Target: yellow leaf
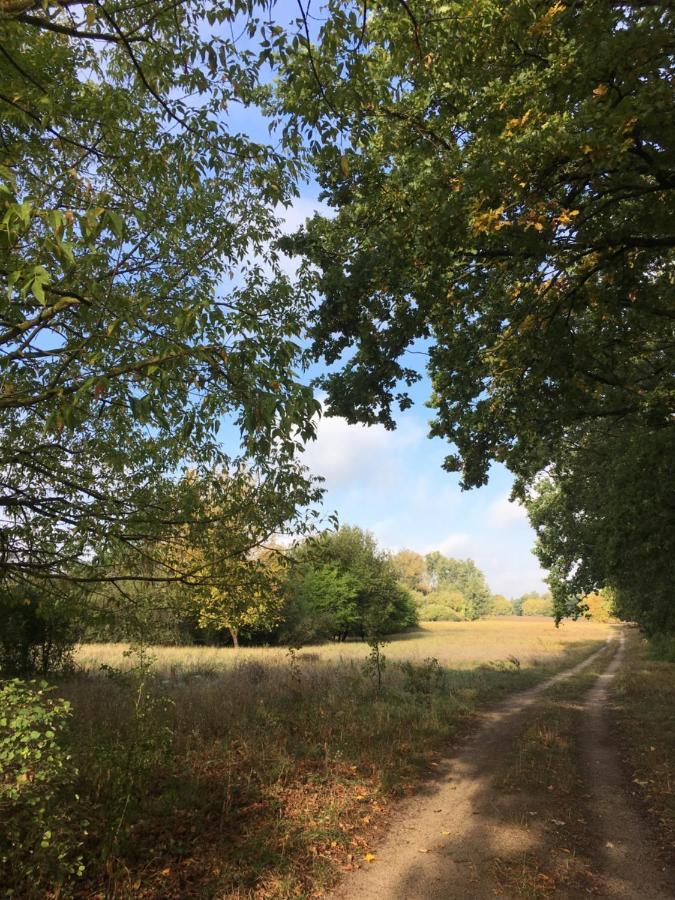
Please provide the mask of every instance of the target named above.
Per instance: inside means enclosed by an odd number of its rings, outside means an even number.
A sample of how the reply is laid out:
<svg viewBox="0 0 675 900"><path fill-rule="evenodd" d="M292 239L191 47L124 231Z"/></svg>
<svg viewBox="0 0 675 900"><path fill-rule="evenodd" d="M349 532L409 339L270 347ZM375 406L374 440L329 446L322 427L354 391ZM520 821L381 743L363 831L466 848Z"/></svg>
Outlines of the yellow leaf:
<svg viewBox="0 0 675 900"><path fill-rule="evenodd" d="M370 853L365 854L363 858L365 862L371 862L376 860L376 856L372 853L368 852Z"/></svg>

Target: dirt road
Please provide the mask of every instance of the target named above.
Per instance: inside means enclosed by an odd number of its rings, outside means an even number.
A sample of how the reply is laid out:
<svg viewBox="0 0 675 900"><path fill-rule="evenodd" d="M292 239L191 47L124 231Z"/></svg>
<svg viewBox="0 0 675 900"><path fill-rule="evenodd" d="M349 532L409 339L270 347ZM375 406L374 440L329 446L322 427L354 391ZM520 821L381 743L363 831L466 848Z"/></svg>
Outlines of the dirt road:
<svg viewBox="0 0 675 900"><path fill-rule="evenodd" d="M541 893L525 893L495 880L495 863L546 854L551 840L549 822L556 823L556 809L535 810L514 816L512 802L494 775L527 716L548 689L591 667L607 649L603 648L578 665L530 690L511 698L485 717L485 722L455 757L447 761L439 778L422 793L399 805L394 822L382 844L374 850L375 859L349 875L333 894L334 900L477 900L496 897L549 896L570 899L589 895L626 900L674 900L675 889L654 849L655 844L647 827L628 797L618 755L610 737L606 705L608 688L623 659L623 633L610 662L580 703L580 749L585 788L578 821L588 823L587 858L583 864L589 876L583 887L550 883Z"/></svg>

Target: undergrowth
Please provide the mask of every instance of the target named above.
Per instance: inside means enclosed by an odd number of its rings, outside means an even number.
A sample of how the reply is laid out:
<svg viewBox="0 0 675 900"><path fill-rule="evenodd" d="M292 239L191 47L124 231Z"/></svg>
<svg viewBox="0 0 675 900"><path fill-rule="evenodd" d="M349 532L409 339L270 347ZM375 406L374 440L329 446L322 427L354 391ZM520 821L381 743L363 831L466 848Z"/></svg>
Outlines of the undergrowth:
<svg viewBox="0 0 675 900"><path fill-rule="evenodd" d="M71 702L74 713L68 748L77 769L78 814L89 822L82 851L86 866L84 877L63 888L61 895L114 898L259 897L305 897L332 883L341 869L353 867L367 854L374 835L386 822L387 806L394 797L411 790L433 772L433 763L467 730L479 708L530 685L587 654L595 642L579 641L546 665L522 668L515 659L502 664L458 669L443 667L432 657L420 663L392 660L378 672L357 659L325 664L312 653L296 653L269 663L244 658L227 669L170 675L152 670L147 659L128 660L126 670L82 673L59 684L59 693Z"/></svg>

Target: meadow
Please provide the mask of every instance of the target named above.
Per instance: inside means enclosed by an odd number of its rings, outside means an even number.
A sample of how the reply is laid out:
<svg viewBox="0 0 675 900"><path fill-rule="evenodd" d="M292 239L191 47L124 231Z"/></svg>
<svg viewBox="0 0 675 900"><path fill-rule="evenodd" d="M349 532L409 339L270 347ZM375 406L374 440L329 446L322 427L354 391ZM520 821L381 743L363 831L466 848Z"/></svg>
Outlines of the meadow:
<svg viewBox="0 0 675 900"><path fill-rule="evenodd" d="M76 895L110 897L311 897L334 881L339 872L360 864L386 820L392 800L417 788L471 726L481 708L579 660L606 639L609 626L583 621L555 626L550 619L501 618L468 623L431 623L392 639L384 649L380 687L368 645L359 642L315 646L291 652L283 648L241 648L158 647L133 650L114 644L80 646L77 653L78 672L58 684L58 693L73 702L72 753L78 772L76 815L88 823L82 848L86 872L74 889Z"/></svg>
<svg viewBox="0 0 675 900"><path fill-rule="evenodd" d="M384 652L391 661L407 660L415 663L433 657L442 665L462 669L516 658L524 668L552 662L585 641L593 641L607 634L607 625L581 619L575 622L564 621L557 628L552 619L545 617L500 617L470 622L426 622L415 630L389 637ZM154 658L154 669L165 677L188 677L198 675L212 675L249 661L272 666L288 663L287 647L243 647L235 652L231 647L160 646L147 649ZM367 656L369 646L360 640L311 646L298 650L299 658L326 663L358 663ZM128 669L134 663L123 655L129 647L120 643L92 644L79 646L76 656L77 665L88 672L96 672L102 664Z"/></svg>

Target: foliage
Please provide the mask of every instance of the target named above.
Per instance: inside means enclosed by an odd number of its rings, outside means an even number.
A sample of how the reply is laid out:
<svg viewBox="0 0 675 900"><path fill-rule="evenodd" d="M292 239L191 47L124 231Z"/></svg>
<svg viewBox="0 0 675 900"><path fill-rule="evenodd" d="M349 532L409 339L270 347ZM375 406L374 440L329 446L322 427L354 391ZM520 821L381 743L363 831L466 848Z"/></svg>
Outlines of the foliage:
<svg viewBox="0 0 675 900"><path fill-rule="evenodd" d="M6 676L26 677L38 673L44 677L53 672L70 666L73 648L80 632L79 607L79 598L74 589L64 590L57 584L44 584L39 587L0 582L0 672Z"/></svg>
<svg viewBox="0 0 675 900"><path fill-rule="evenodd" d="M341 641L353 636L367 637L378 636L402 630L417 623L417 617L410 593L399 584L396 570L389 556L378 548L374 536L356 527L343 526L336 532L326 532L296 548L287 585L289 619L304 622L304 629L313 628L315 636L328 635ZM317 625L308 626L313 617Z"/></svg>
<svg viewBox="0 0 675 900"><path fill-rule="evenodd" d="M312 320L313 353L338 367L322 379L330 411L354 421L394 423L394 408L411 405L406 388L421 376L404 355L417 342L428 354L435 414L431 432L453 443L444 467L461 471L464 486L484 484L492 461L503 461L518 478L516 492L521 499L544 470L561 498L546 511L535 505L544 564L553 566L551 585L558 615L573 613L580 597L607 584L616 589L616 611L652 632L672 628L672 507L673 317L672 159L675 135L671 105L673 8L668 4L596 0L580 3L478 0L470 5L386 0L364 14L361 3L331 0L315 43L300 40L288 53L278 104L293 118L286 131L289 144L305 140L331 216L316 215L286 246L303 256L305 278L321 299Z"/></svg>
<svg viewBox="0 0 675 900"><path fill-rule="evenodd" d="M288 496L313 495L302 471L293 461L297 442L311 437L318 405L293 368L300 362L299 333L308 298L283 275L274 243L279 233L277 209L293 200L298 161L243 135L230 120L231 111L265 99L259 75L277 38L258 14L267 4L244 0L225 4L203 0L130 5L123 0L79 5L48 1L18 3L0 13L0 71L3 142L0 152L0 217L0 467L4 488L0 549L0 575L13 578L129 584L126 572L108 573L104 563L117 544L147 555L160 537L191 524L196 513L188 483L176 484L175 473L187 464L207 478L216 463L236 472L241 458ZM154 577L177 582L182 574L163 570Z"/></svg>
<svg viewBox="0 0 675 900"><path fill-rule="evenodd" d="M525 600L522 605L522 616L552 616L554 612L553 603L550 597L532 597Z"/></svg>
<svg viewBox="0 0 675 900"><path fill-rule="evenodd" d="M64 731L71 715L70 702L49 698L47 684L14 679L0 684L0 810L3 826L0 836L0 873L8 896L43 897L46 891L83 872L84 867L79 849L87 824L77 812L74 782L77 776L71 757L63 746Z"/></svg>
<svg viewBox="0 0 675 900"><path fill-rule="evenodd" d="M348 571L341 573L335 566L305 559L301 559L291 565L285 586L286 601L283 609L284 621L280 630L281 641L296 641L300 644L335 638L357 628L359 623L356 599L358 584L352 573Z"/></svg>
<svg viewBox="0 0 675 900"><path fill-rule="evenodd" d="M396 570L400 582L411 591L426 593L430 590L427 567L424 557L414 551L405 549L392 556L392 562Z"/></svg>
<svg viewBox="0 0 675 900"><path fill-rule="evenodd" d="M105 858L117 856L125 842L133 838L131 824L138 810L142 808L146 792L158 768L162 765L171 746L173 732L168 720L172 705L169 699L154 692L151 681L154 659L143 643L137 643L122 654L131 664L124 670L112 667L102 667L104 672L120 690L119 703L127 701L131 711L129 729L117 742L99 750L96 764L109 766L111 774L111 788L104 831L102 853Z"/></svg>
<svg viewBox="0 0 675 900"><path fill-rule="evenodd" d="M616 425L609 434L601 426L580 436L574 449L539 481L528 502L528 511L538 536L536 551L541 561L551 572L549 581L555 601L557 615L575 614L579 598L607 586L613 589L615 614L624 619L638 622L648 634L675 630L675 609L672 602L672 584L675 577L675 531L672 526L673 507L672 470L672 438L666 429L637 435L633 429Z"/></svg>
<svg viewBox="0 0 675 900"><path fill-rule="evenodd" d="M507 616L514 615L514 605L503 596L498 594L493 596L491 614L498 616Z"/></svg>
<svg viewBox="0 0 675 900"><path fill-rule="evenodd" d="M462 611L467 619L476 619L483 615L489 615L491 611L492 596L484 576L471 559L459 560L448 558L436 551L425 556L430 583L433 588L452 588L464 595L465 603Z"/></svg>
<svg viewBox="0 0 675 900"><path fill-rule="evenodd" d="M605 588L587 595L579 602L579 606L586 618L601 622L607 622L616 621L614 614L614 599L613 592Z"/></svg>
<svg viewBox="0 0 675 900"><path fill-rule="evenodd" d="M422 621L460 621L466 619L467 601L463 593L455 588L441 588L433 590L425 595L421 595L417 604L418 614Z"/></svg>
<svg viewBox="0 0 675 900"><path fill-rule="evenodd" d="M364 27L360 3L333 0L314 45L303 43L289 57L279 103L294 116L288 140L306 133L324 199L337 210L335 217L314 216L295 243L322 298L313 325L315 351L333 363L347 346L356 348L338 372L324 378L332 412L392 426L391 407L410 403L395 385L418 377L399 360L413 340L428 340L436 417L432 431L453 441L459 450L445 461L451 471L461 467L466 485L484 483L491 460L504 459L519 474L530 478L557 454L559 437L575 422L628 415L644 426L667 422L670 408L663 356L668 335L672 252L670 155L673 145L669 78L672 11L666 4L588 2L570 5L480 0L464 15L461 7L436 0L422 4L386 2L369 11Z"/></svg>
<svg viewBox="0 0 675 900"><path fill-rule="evenodd" d="M447 682L447 673L435 657L428 657L420 664L415 664L407 659L399 665L406 678L405 689L414 694L421 694L430 697L435 691L444 689Z"/></svg>
<svg viewBox="0 0 675 900"><path fill-rule="evenodd" d="M369 650L368 656L363 665L363 670L365 674L373 680L378 694L381 693L383 674L387 664L387 660L382 651L387 642L383 640L376 634L370 637L368 642Z"/></svg>

